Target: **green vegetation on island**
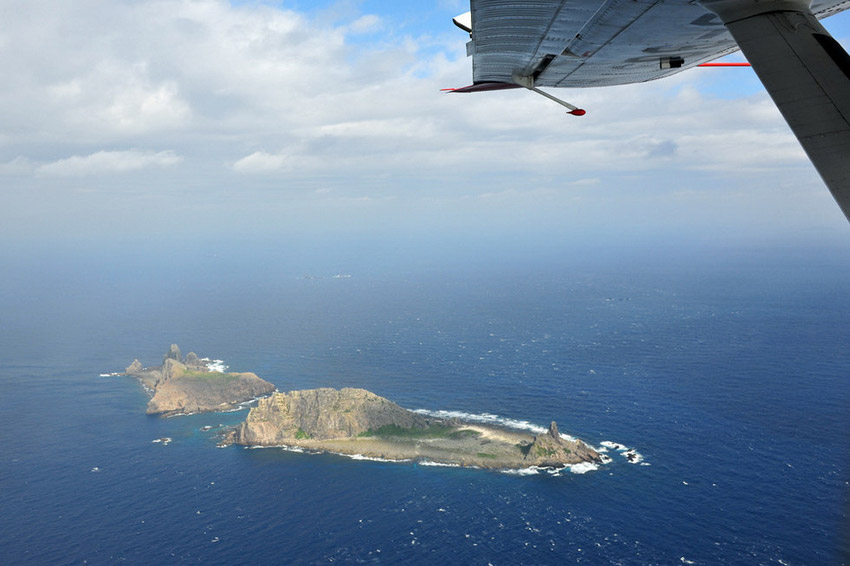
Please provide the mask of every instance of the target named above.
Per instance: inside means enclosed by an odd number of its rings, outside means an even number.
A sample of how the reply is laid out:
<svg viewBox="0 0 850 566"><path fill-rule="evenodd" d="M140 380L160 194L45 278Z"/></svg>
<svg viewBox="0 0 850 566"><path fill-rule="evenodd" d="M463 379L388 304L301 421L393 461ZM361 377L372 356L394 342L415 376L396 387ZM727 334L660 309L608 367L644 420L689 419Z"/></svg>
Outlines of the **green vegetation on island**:
<svg viewBox="0 0 850 566"><path fill-rule="evenodd" d="M285 446L344 454L355 454L393 460L416 460L488 468L513 469L535 466L562 467L569 464L601 461L600 455L580 440L570 440L561 436L554 421L545 433L534 435L524 432L450 419L437 418L404 409L388 400L366 390L349 388L340 390L325 388L273 394L259 401L257 406L251 409L244 422L229 433L226 442L250 446Z"/></svg>
<svg viewBox="0 0 850 566"><path fill-rule="evenodd" d="M554 421L545 433L537 434L463 421L455 418L445 419L407 410L384 398L363 389L347 388L339 390L327 388L280 393L274 392L274 386L253 374L216 371L219 367L191 352L183 357L175 344L165 355L161 366L145 367L136 359L124 374L136 377L152 395L146 413L167 416L200 412L230 410L247 401L258 398L257 406L251 409L242 423L227 433L224 443L251 446L289 446L303 449L397 460L428 461L445 464L486 468L515 469L533 466L561 467L572 464L601 461L600 455L581 441L561 437Z"/></svg>

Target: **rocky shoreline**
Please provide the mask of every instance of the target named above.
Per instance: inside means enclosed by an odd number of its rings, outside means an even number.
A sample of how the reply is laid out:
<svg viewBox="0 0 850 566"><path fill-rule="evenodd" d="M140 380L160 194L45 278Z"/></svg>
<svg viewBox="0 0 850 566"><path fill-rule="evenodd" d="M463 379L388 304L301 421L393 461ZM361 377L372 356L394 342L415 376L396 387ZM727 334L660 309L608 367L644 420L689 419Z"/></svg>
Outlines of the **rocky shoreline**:
<svg viewBox="0 0 850 566"><path fill-rule="evenodd" d="M146 408L146 414L158 414L164 416L183 415L202 412L213 412L234 410L241 404L271 393L275 390L275 386L252 373L227 373L213 370L210 360L200 358L192 351L183 358L177 344L173 344L165 355L161 366L143 367L137 358L126 369L124 374L138 379L152 397Z"/></svg>
<svg viewBox="0 0 850 566"><path fill-rule="evenodd" d="M602 457L583 442L562 437L554 420L546 432L536 435L450 419L428 417L403 408L366 390L349 388L340 390L326 388L273 394L259 401L257 407L251 409L244 422L226 435L224 443L256 447L281 447L399 461L409 460L459 466L498 469L519 469L533 467L561 468L570 465L602 462Z"/></svg>
<svg viewBox="0 0 850 566"><path fill-rule="evenodd" d="M395 461L414 461L431 464L509 470L532 468L560 468L582 464L593 465L603 463L603 456L582 441L561 435L554 420L546 431L536 435L494 426L467 422L460 419L429 416L406 409L367 390L354 388L335 389L325 388L279 393L273 385L252 373L226 373L209 360L200 358L192 352L183 357L178 346L172 344L161 366L143 367L137 358L123 374L138 379L151 396L145 412L165 416L233 410L256 398L258 404L248 412L244 422L225 432L220 445L240 445L248 447L276 447Z"/></svg>

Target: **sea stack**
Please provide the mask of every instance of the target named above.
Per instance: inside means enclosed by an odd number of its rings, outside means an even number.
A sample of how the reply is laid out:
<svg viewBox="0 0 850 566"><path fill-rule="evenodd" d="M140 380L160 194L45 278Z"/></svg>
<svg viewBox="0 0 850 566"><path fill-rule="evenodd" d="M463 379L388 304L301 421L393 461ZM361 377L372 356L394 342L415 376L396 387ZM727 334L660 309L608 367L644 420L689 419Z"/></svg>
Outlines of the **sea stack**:
<svg viewBox="0 0 850 566"><path fill-rule="evenodd" d="M599 461L600 457L597 452L593 450L580 440L567 440L560 436L556 421L551 421L548 431L535 437L525 457L526 461L531 465L549 467L563 465L563 462L575 459L582 461Z"/></svg>

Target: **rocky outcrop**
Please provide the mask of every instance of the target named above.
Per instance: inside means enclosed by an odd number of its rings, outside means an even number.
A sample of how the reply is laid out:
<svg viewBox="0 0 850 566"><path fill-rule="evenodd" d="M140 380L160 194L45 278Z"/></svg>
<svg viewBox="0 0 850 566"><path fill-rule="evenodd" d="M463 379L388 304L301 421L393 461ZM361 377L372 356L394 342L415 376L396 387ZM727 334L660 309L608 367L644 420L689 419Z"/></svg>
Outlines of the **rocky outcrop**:
<svg viewBox="0 0 850 566"><path fill-rule="evenodd" d="M142 371L143 367L138 359L134 359L134 361L126 368L125 373L130 375L138 373Z"/></svg>
<svg viewBox="0 0 850 566"><path fill-rule="evenodd" d="M580 440L567 440L560 435L556 422L552 421L546 433L536 435L525 456L525 460L531 465L548 467L555 466L572 460L593 462L600 460L599 454L590 448Z"/></svg>
<svg viewBox="0 0 850 566"><path fill-rule="evenodd" d="M169 351L165 354L164 358L164 362L169 359L175 360L179 362L183 360L182 359L181 352L179 348L176 344L171 344Z"/></svg>
<svg viewBox="0 0 850 566"><path fill-rule="evenodd" d="M184 365L191 369L198 369L205 366L198 356L193 352L189 352L183 361Z"/></svg>
<svg viewBox="0 0 850 566"><path fill-rule="evenodd" d="M390 425L405 429L425 428L432 420L403 408L384 398L363 389L346 388L341 390L323 388L319 389L276 393L259 401L257 407L251 409L245 421L236 429L235 440L238 444L253 445L281 445L293 440L308 438L318 440L352 438L368 431L373 431Z"/></svg>
<svg viewBox="0 0 850 566"><path fill-rule="evenodd" d="M202 412L230 410L247 401L271 393L275 389L274 385L251 373L225 373L210 371L206 363L191 351L183 361L180 356L180 348L174 343L165 355L161 366L144 368L137 359L126 369L126 374L138 378L152 396L145 411L149 414L161 414L165 416Z"/></svg>
<svg viewBox="0 0 850 566"><path fill-rule="evenodd" d="M166 416L233 409L241 403L271 393L274 389L273 385L263 380L253 373L232 373L180 371L179 364L174 364L171 369L171 374L169 378L159 383L152 398L149 402L146 410L147 414L162 414Z"/></svg>

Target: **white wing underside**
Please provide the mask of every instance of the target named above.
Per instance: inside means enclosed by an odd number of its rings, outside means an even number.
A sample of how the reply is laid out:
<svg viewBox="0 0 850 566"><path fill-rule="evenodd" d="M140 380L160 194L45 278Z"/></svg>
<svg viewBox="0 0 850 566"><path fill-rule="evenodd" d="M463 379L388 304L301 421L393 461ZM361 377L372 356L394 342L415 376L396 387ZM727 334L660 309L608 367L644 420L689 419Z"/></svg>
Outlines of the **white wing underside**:
<svg viewBox="0 0 850 566"><path fill-rule="evenodd" d="M674 0L471 0L472 38L469 49L473 59L473 82L511 82L514 74L528 76L545 67L535 78L535 86L562 87L596 87L641 82L661 78L738 50L738 46L718 16L694 1ZM817 0L812 5L812 11L819 19L850 8L850 0ZM666 57L683 58L682 67L661 69L658 61Z"/></svg>

